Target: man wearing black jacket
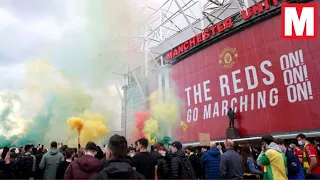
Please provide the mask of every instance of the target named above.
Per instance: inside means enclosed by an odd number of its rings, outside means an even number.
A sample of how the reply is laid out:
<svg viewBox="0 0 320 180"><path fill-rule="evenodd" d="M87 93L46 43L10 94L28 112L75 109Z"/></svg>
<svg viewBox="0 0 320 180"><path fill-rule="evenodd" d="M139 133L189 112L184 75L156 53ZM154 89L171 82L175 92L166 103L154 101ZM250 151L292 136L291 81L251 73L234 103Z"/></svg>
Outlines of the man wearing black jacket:
<svg viewBox="0 0 320 180"><path fill-rule="evenodd" d="M185 153L182 149L182 144L178 141L171 143L172 158L171 169L171 179L196 179L196 174L195 174L192 166L188 158L185 154Z"/></svg>
<svg viewBox="0 0 320 180"><path fill-rule="evenodd" d="M156 157L157 161L158 169L157 168L157 173L158 179L170 179L170 170L169 165L171 165L171 160L167 154L166 151L165 147L160 143L158 143L154 145L154 152L151 154Z"/></svg>
<svg viewBox="0 0 320 180"><path fill-rule="evenodd" d="M224 144L226 148L226 152L221 155L220 168L220 173L221 179L243 179L243 174L242 161L240 156L234 149L234 143L231 139L227 139L224 143Z"/></svg>
<svg viewBox="0 0 320 180"><path fill-rule="evenodd" d="M107 155L110 157L106 158L109 160L106 163L105 168L98 173L92 176L90 179L104 179L102 180L111 179L145 179L143 175L134 170L127 158L127 142L124 136L114 135L109 139L109 143L107 147Z"/></svg>
<svg viewBox="0 0 320 180"><path fill-rule="evenodd" d="M202 171L201 166L200 159L196 154L195 149L194 147L188 146L186 149L186 151L189 157L189 161L190 161L195 172L198 179L203 179L202 175Z"/></svg>

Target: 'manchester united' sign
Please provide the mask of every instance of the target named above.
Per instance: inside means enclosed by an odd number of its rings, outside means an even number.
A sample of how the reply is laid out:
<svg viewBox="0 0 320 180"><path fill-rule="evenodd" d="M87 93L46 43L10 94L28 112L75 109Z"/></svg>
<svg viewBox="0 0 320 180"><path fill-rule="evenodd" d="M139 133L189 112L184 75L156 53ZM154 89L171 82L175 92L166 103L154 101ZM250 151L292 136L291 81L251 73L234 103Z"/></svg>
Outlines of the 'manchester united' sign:
<svg viewBox="0 0 320 180"><path fill-rule="evenodd" d="M221 34L230 29L234 26L234 23L232 17L230 17L206 29L201 33L195 36L176 47L166 53L165 57L167 61L173 60L175 58L182 54L183 54L192 48L210 39L215 36ZM256 16L264 12L269 10L271 6L279 6L279 1L277 0L265 0L257 4L252 6L241 12L241 17L243 20L247 20L254 16Z"/></svg>
<svg viewBox="0 0 320 180"><path fill-rule="evenodd" d="M233 21L231 17L230 17L225 20L217 24L212 26L201 33L190 39L186 41L177 47L167 53L166 56L167 60L170 60L175 57L185 52L191 48L209 39L213 36L214 36L218 33L221 33L227 29L231 28L233 25Z"/></svg>

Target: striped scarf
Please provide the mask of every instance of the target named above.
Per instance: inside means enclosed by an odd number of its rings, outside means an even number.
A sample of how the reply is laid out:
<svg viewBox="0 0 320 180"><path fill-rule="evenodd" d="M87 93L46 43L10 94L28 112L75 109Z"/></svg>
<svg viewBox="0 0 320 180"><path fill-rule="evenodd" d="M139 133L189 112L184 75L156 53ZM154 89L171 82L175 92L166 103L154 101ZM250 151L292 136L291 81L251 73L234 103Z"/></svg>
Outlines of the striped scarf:
<svg viewBox="0 0 320 180"><path fill-rule="evenodd" d="M303 166L304 170L310 169L309 168L309 164L306 152L306 147L311 143L307 141L304 146L303 157Z"/></svg>

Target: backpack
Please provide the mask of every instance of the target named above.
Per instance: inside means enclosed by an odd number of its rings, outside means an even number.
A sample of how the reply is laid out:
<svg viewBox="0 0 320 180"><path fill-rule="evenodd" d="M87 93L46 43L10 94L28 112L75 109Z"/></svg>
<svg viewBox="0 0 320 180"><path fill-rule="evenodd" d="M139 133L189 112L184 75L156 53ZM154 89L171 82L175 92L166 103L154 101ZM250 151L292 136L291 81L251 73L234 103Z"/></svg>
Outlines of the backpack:
<svg viewBox="0 0 320 180"><path fill-rule="evenodd" d="M24 178L29 178L33 176L32 173L33 159L34 158L30 155L23 154L18 156L14 163L14 168L17 178L26 179Z"/></svg>
<svg viewBox="0 0 320 180"><path fill-rule="evenodd" d="M181 173L180 177L183 179L197 179L191 163L190 162L187 157L185 158L179 158L181 157L177 158L180 160L181 166Z"/></svg>
<svg viewBox="0 0 320 180"><path fill-rule="evenodd" d="M91 177L90 179L101 179L105 180L110 179L145 179L144 176L136 171L121 172L111 174L107 171L109 170L104 169L97 174Z"/></svg>

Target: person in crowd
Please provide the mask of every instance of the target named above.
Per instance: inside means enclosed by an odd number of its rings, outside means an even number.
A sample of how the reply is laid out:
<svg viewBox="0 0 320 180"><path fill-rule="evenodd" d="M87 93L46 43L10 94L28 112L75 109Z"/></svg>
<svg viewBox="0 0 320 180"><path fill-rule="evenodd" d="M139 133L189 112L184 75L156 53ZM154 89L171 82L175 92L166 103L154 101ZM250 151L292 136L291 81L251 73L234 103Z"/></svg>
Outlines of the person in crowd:
<svg viewBox="0 0 320 180"><path fill-rule="evenodd" d="M97 146L97 153L95 157L100 160L104 158L104 154L100 146Z"/></svg>
<svg viewBox="0 0 320 180"><path fill-rule="evenodd" d="M285 144L284 140L280 138L279 138L275 140L275 143L280 147L282 151L285 155L287 159L287 165L288 175L288 179L295 180L301 180L305 179L303 168L298 158L294 155L293 151L289 151Z"/></svg>
<svg viewBox="0 0 320 180"><path fill-rule="evenodd" d="M317 150L317 153L320 154L320 138L319 137L314 139L314 144Z"/></svg>
<svg viewBox="0 0 320 180"><path fill-rule="evenodd" d="M2 159L2 155L3 149L0 149L0 179L4 179L8 177L6 177L5 166L5 161L3 157Z"/></svg>
<svg viewBox="0 0 320 180"><path fill-rule="evenodd" d="M84 155L85 155L85 148L81 147L80 146L78 153L77 154L77 158L79 158Z"/></svg>
<svg viewBox="0 0 320 180"><path fill-rule="evenodd" d="M145 179L143 175L134 170L134 169L128 160L126 156L127 156L127 141L125 137L117 135L112 135L114 136L110 137L109 142L106 148L107 163L104 169L92 176L90 179L99 179L103 180L112 179Z"/></svg>
<svg viewBox="0 0 320 180"><path fill-rule="evenodd" d="M101 170L104 169L107 164L108 160L106 159L109 157L108 152L108 147L106 146L108 146L107 144L104 148L104 155L105 155L100 161L102 164Z"/></svg>
<svg viewBox="0 0 320 180"><path fill-rule="evenodd" d="M86 145L85 150L85 154L79 158L78 157L75 161L71 162L66 171L64 177L64 179L88 179L93 175L97 173L101 168L102 164L95 156L97 152L97 148L96 144L92 142L88 142Z"/></svg>
<svg viewBox="0 0 320 180"><path fill-rule="evenodd" d="M205 165L204 166L205 172L205 179L219 179L220 177L220 165L221 155L220 151L217 147L217 143L213 142L209 144L211 145L209 146L212 148L202 155L201 160L201 164Z"/></svg>
<svg viewBox="0 0 320 180"><path fill-rule="evenodd" d="M202 154L206 152L211 148L207 146L202 146L201 148L201 152Z"/></svg>
<svg viewBox="0 0 320 180"><path fill-rule="evenodd" d="M154 151L154 145L151 145L150 148L150 153L153 153Z"/></svg>
<svg viewBox="0 0 320 180"><path fill-rule="evenodd" d="M64 177L65 172L67 168L72 161L73 157L75 154L74 149L72 148L67 148L65 151L65 159L66 157L65 161L62 161L59 165L57 169L56 178L59 179L63 179Z"/></svg>
<svg viewBox="0 0 320 180"><path fill-rule="evenodd" d="M136 152L139 152L138 143L138 141L135 141L135 144Z"/></svg>
<svg viewBox="0 0 320 180"><path fill-rule="evenodd" d="M234 149L240 156L241 154L242 145L237 144L238 145L235 145Z"/></svg>
<svg viewBox="0 0 320 180"><path fill-rule="evenodd" d="M32 145L26 145L24 149L25 149L24 153L20 153L16 156L15 160L14 158L10 158L12 170L15 179L25 179L34 178L35 166L36 163L34 154L33 156L32 153Z"/></svg>
<svg viewBox="0 0 320 180"><path fill-rule="evenodd" d="M151 145L150 149L152 150L150 151L153 156L157 159L159 154L158 151L159 147L163 146L163 143L158 142L153 145Z"/></svg>
<svg viewBox="0 0 320 180"><path fill-rule="evenodd" d="M21 154L25 152L24 149L24 147L20 147L19 150L19 154Z"/></svg>
<svg viewBox="0 0 320 180"><path fill-rule="evenodd" d="M136 170L140 173L143 174L146 179L157 179L157 167L158 169L157 161L156 157L147 151L148 144L148 140L144 138L142 138L137 141L138 146L137 146L139 153L132 158L133 165Z"/></svg>
<svg viewBox="0 0 320 180"><path fill-rule="evenodd" d="M129 147L128 150L128 154L127 155L132 158L133 157L134 157L136 153L136 149L133 147Z"/></svg>
<svg viewBox="0 0 320 180"><path fill-rule="evenodd" d="M253 155L254 160L258 160L257 159L261 151L261 149L256 147L251 147L252 153L252 157Z"/></svg>
<svg viewBox="0 0 320 180"><path fill-rule="evenodd" d="M202 146L197 146L196 149L196 154L199 159L201 159L201 158L204 153L202 153ZM201 163L201 179L204 179L205 175L205 169L204 164Z"/></svg>
<svg viewBox="0 0 320 180"><path fill-rule="evenodd" d="M34 156L37 152L37 148L33 147L31 151L31 152Z"/></svg>
<svg viewBox="0 0 320 180"><path fill-rule="evenodd" d="M74 158L73 156L73 161L77 159L78 157L78 149L77 148L73 148L73 149L75 153Z"/></svg>
<svg viewBox="0 0 320 180"><path fill-rule="evenodd" d="M4 160L6 156L10 149L8 148L10 147L4 147L2 150L1 159Z"/></svg>
<svg viewBox="0 0 320 180"><path fill-rule="evenodd" d="M36 170L36 158L33 154L32 152L33 146L34 145L26 145L24 149L25 149L25 151L24 156L28 159L30 159L31 171L28 178L34 178L34 177ZM28 165L29 167L29 164Z"/></svg>
<svg viewBox="0 0 320 180"><path fill-rule="evenodd" d="M241 150L242 164L244 172L244 179L257 179L264 173L260 171L259 171L257 167L256 168L256 163L254 159L250 149L250 145L248 144L243 144Z"/></svg>
<svg viewBox="0 0 320 180"><path fill-rule="evenodd" d="M158 168L157 171L157 175L158 179L170 179L170 174L169 163L168 163L169 161L166 150L162 143L158 143L154 145L154 155L156 155Z"/></svg>
<svg viewBox="0 0 320 180"><path fill-rule="evenodd" d="M303 134L298 134L297 137L298 143L299 145L304 147L303 156L303 166L306 171L306 172L310 179L320 179L320 165L319 156L315 147L308 141L307 140L305 135Z"/></svg>
<svg viewBox="0 0 320 180"><path fill-rule="evenodd" d="M231 139L227 139L224 143L225 149L226 147L226 152L221 155L220 168L220 175L221 179L243 179L243 171L241 158L239 154L234 150L234 143Z"/></svg>
<svg viewBox="0 0 320 180"><path fill-rule="evenodd" d="M190 162L188 158L185 154L183 150L182 151L182 146L181 142L177 141L176 141L171 144L172 157L171 170L171 179L196 179L196 175Z"/></svg>
<svg viewBox="0 0 320 180"><path fill-rule="evenodd" d="M259 156L258 159L258 164L264 166L264 178L267 179L280 179L284 180L288 179L287 174L287 165L286 158L279 146L275 143L274 142L274 137L270 135L266 135L268 136L263 136L261 140L262 142L262 151Z"/></svg>
<svg viewBox="0 0 320 180"><path fill-rule="evenodd" d="M44 169L44 174L43 178L46 179L56 179L56 171L60 162L64 161L64 157L62 153L60 153L57 147L57 142L53 141L51 144L49 152L45 153L42 158L40 163L39 166L40 169Z"/></svg>
<svg viewBox="0 0 320 180"><path fill-rule="evenodd" d="M290 147L293 151L295 156L298 157L299 160L302 165L303 165L303 151L298 147L300 146L298 146L296 141L292 141L290 144Z"/></svg>
<svg viewBox="0 0 320 180"><path fill-rule="evenodd" d="M41 160L43 156L43 145L41 145L39 144L34 155L36 158L36 169L34 177L36 179L42 179L43 169L42 171L39 167Z"/></svg>
<svg viewBox="0 0 320 180"><path fill-rule="evenodd" d="M65 152L68 147L67 145L62 145L59 149L59 150L65 157Z"/></svg>
<svg viewBox="0 0 320 180"><path fill-rule="evenodd" d="M9 179L13 178L11 168L10 161L11 163L10 159L11 157L10 149L6 147L4 149L0 149L3 151L1 152L0 153L0 179ZM4 150L5 149L7 150Z"/></svg>
<svg viewBox="0 0 320 180"><path fill-rule="evenodd" d="M188 155L189 161L190 161L195 172L197 178L201 179L203 178L202 175L202 171L201 166L200 159L196 154L196 149L194 147L190 146L189 145L186 149L186 154Z"/></svg>

